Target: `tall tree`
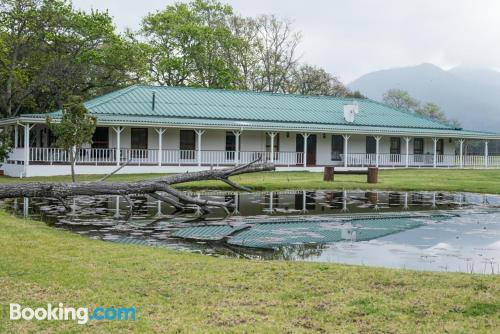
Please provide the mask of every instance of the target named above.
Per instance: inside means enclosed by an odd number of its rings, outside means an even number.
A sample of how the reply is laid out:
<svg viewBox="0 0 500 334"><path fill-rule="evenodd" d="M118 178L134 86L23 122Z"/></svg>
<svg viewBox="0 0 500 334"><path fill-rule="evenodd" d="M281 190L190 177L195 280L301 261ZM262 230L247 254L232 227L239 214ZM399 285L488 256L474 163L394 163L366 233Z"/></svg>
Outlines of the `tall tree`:
<svg viewBox="0 0 500 334"><path fill-rule="evenodd" d="M420 107L420 103L416 98L411 97L409 93L403 90L399 89L390 89L385 93L383 95L383 102L395 108L409 111L414 112Z"/></svg>
<svg viewBox="0 0 500 334"><path fill-rule="evenodd" d="M264 15L257 18L259 45L258 52L260 63L259 74L257 77L254 89L258 91L279 92L285 92L286 83L294 67L298 63L297 48L301 39L301 34L294 31L291 20L279 20L275 15Z"/></svg>
<svg viewBox="0 0 500 334"><path fill-rule="evenodd" d="M71 102L65 105L62 111L62 117L60 122L56 122L50 118L47 119L47 123L49 127L53 132L56 137L56 140L54 146L65 150L68 154L71 165L72 182L76 182L75 171L75 165L77 157L77 154L84 144L92 144L92 140L96 127L96 118L90 114L84 105L77 99L73 99Z"/></svg>
<svg viewBox="0 0 500 334"><path fill-rule="evenodd" d="M0 112L3 116L9 117L26 112L36 112L60 108L63 101L74 95L88 98L136 81L143 76L145 68L141 49L135 41L115 33L111 17L105 12L93 11L89 13L74 10L70 2L63 0L1 0L0 39L0 87L1 91Z"/></svg>
<svg viewBox="0 0 500 334"><path fill-rule="evenodd" d="M306 64L304 64L293 69L291 76L288 82L286 91L293 94L312 95L334 96L341 97L351 95L351 92L333 75L327 72L322 68Z"/></svg>
<svg viewBox="0 0 500 334"><path fill-rule="evenodd" d="M186 85L219 88L235 88L235 83L239 81L239 70L232 62L228 61L230 55L234 54L242 42L230 30L228 23L233 14L230 6L222 4L214 0L195 0L189 3L177 3L167 6L165 10L149 15L143 19L141 32L146 38L150 46L150 52L149 61L153 79L157 83L163 85L179 86Z"/></svg>
<svg viewBox="0 0 500 334"><path fill-rule="evenodd" d="M420 101L414 98L406 91L399 89L389 89L383 96L383 102L395 108L406 110L413 113L454 127L459 129L460 125L457 120L452 120L448 119L445 113L440 109L438 105L429 102L422 105Z"/></svg>

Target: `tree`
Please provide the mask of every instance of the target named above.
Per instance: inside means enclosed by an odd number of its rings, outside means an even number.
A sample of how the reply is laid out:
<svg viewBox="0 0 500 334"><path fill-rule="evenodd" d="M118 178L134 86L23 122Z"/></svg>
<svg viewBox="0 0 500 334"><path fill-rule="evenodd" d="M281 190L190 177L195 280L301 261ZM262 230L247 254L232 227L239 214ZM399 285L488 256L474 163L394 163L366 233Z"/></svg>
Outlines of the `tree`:
<svg viewBox="0 0 500 334"><path fill-rule="evenodd" d="M456 120L449 120L446 116L444 112L440 110L439 106L434 103L428 102L421 106L421 102L415 98L411 97L409 93L400 89L389 89L383 96L383 102L395 108L409 111L410 112L430 119L439 122L449 125L455 128L460 128L460 123Z"/></svg>
<svg viewBox="0 0 500 334"><path fill-rule="evenodd" d="M259 39L258 47L259 65L256 81L253 85L255 91L280 92L286 92L286 83L294 67L298 61L296 51L301 39L301 34L293 30L292 22L289 20L279 20L275 15L264 15L257 18L258 39Z"/></svg>
<svg viewBox="0 0 500 334"><path fill-rule="evenodd" d="M145 75L145 58L140 44L128 36L121 36L115 33L111 17L105 12L93 11L89 13L74 10L67 0L1 0L0 5L0 114L5 117L12 117L22 113L45 111L51 111L62 108L62 102L75 95L86 99L138 81Z"/></svg>
<svg viewBox="0 0 500 334"><path fill-rule="evenodd" d="M75 165L77 157L77 154L84 144L92 144L92 138L96 128L96 118L90 114L83 104L75 99L63 107L61 120L57 123L49 117L47 120L47 124L56 137L56 140L54 144L55 147L63 148L68 154L71 165L72 182L76 182L75 173Z"/></svg>
<svg viewBox="0 0 500 334"><path fill-rule="evenodd" d="M287 85L287 92L292 94L311 95L333 96L342 97L349 96L351 93L335 76L327 72L323 69L319 67L304 64L293 69L290 80Z"/></svg>
<svg viewBox="0 0 500 334"><path fill-rule="evenodd" d="M397 109L401 109L409 111L414 112L419 108L420 102L412 97L411 97L409 93L403 90L399 89L390 89L385 93L383 95L383 102L390 106L391 106Z"/></svg>
<svg viewBox="0 0 500 334"><path fill-rule="evenodd" d="M444 123L448 123L449 122L444 113L440 110L439 106L433 103L426 103L421 107L416 109L416 114L432 119L436 121Z"/></svg>
<svg viewBox="0 0 500 334"><path fill-rule="evenodd" d="M0 166L2 165L4 161L9 155L12 149L12 136L11 131L7 128L2 129L4 130L0 129Z"/></svg>
<svg viewBox="0 0 500 334"><path fill-rule="evenodd" d="M232 8L213 0L195 0L189 3L176 3L159 12L147 16L143 19L141 32L150 46L149 51L149 63L153 81L161 85L176 86L195 86L219 88L236 88L234 84L239 81L239 69L229 59L236 51L241 44L241 40L233 35L228 25L229 20L232 16Z"/></svg>

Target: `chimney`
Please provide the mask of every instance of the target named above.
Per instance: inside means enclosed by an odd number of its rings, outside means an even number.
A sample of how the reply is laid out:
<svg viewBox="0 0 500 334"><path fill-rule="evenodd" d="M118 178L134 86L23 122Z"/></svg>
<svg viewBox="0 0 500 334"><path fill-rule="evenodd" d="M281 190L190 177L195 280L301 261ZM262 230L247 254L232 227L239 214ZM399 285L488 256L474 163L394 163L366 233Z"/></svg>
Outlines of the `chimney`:
<svg viewBox="0 0 500 334"><path fill-rule="evenodd" d="M153 91L152 96L152 111L156 110L155 109L155 91Z"/></svg>

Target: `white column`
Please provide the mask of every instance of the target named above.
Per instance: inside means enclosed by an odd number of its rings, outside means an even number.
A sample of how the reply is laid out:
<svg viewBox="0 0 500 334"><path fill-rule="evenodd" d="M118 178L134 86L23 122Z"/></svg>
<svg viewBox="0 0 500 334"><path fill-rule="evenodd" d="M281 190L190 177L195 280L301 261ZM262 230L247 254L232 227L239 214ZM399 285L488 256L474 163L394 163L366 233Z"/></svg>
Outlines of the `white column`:
<svg viewBox="0 0 500 334"><path fill-rule="evenodd" d="M114 132L115 131L117 139L116 137L116 165L119 166L120 166L121 160L121 133L123 132L124 128L120 126L116 127L113 127Z"/></svg>
<svg viewBox="0 0 500 334"><path fill-rule="evenodd" d="M28 175L28 169L30 161L30 131L34 126L35 125L25 124L20 124L24 129L24 176L27 177Z"/></svg>
<svg viewBox="0 0 500 334"><path fill-rule="evenodd" d="M436 168L437 166L437 146L438 138L432 138L434 146L434 150L433 167Z"/></svg>
<svg viewBox="0 0 500 334"><path fill-rule="evenodd" d="M158 136L158 166L161 166L162 164L162 149L163 135L166 131L166 129L164 128L156 128L155 131L157 132Z"/></svg>
<svg viewBox="0 0 500 334"><path fill-rule="evenodd" d="M343 135L344 141L344 167L348 168L348 141L350 137L350 135Z"/></svg>
<svg viewBox="0 0 500 334"><path fill-rule="evenodd" d="M274 162L274 139L277 133L275 132L270 132L266 133L270 136L270 161L273 162Z"/></svg>
<svg viewBox="0 0 500 334"><path fill-rule="evenodd" d="M198 166L201 166L202 161L202 157L201 155L202 151L201 148L202 136L205 132L205 130L203 130L197 129L199 130L195 130L195 131L197 135L197 153L198 157L197 158L198 162Z"/></svg>
<svg viewBox="0 0 500 334"><path fill-rule="evenodd" d="M460 151L459 149L460 158L459 156L460 164L460 168L463 168L464 167L463 150L463 145L465 140L464 139L460 139L459 141L460 145Z"/></svg>
<svg viewBox="0 0 500 334"><path fill-rule="evenodd" d="M16 124L14 127L14 148L18 148L19 144L18 141L19 143L19 126Z"/></svg>
<svg viewBox="0 0 500 334"><path fill-rule="evenodd" d="M407 169L409 166L409 147L410 137L405 137L406 149L405 166Z"/></svg>
<svg viewBox="0 0 500 334"><path fill-rule="evenodd" d="M485 167L486 168L488 168L488 158L489 154L488 149L488 141L485 141L484 151Z"/></svg>
<svg viewBox="0 0 500 334"><path fill-rule="evenodd" d="M303 155L304 153L303 160L303 167L306 168L307 166L307 143L309 135L308 133L302 133L304 144Z"/></svg>
<svg viewBox="0 0 500 334"><path fill-rule="evenodd" d="M235 137L235 155L234 160L236 165L239 164L239 155L240 147L240 139L241 131L233 131L233 133Z"/></svg>
<svg viewBox="0 0 500 334"><path fill-rule="evenodd" d="M374 138L376 141L376 167L379 167L379 144L382 137L380 136L375 136Z"/></svg>

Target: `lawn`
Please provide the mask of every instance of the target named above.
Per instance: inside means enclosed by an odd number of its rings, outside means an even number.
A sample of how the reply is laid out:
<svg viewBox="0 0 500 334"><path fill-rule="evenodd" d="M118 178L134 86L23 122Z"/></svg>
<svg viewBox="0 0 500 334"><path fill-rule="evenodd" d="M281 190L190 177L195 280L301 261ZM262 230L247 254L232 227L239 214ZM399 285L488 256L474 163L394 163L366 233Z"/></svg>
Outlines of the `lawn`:
<svg viewBox="0 0 500 334"><path fill-rule="evenodd" d="M51 228L42 223L14 218L4 213L0 213L0 303L0 332L16 333L39 332L91 332L95 333L156 332L214 333L227 332L248 332L271 333L275 332L372 333L431 332L450 333L493 332L500 327L500 282L498 276L436 273L369 268L360 266L273 261L254 261L211 257L164 249L96 241L68 232ZM12 302L33 307L62 302L69 306L137 306L137 321L92 321L84 325L66 321L8 321L8 305Z"/></svg>
<svg viewBox="0 0 500 334"><path fill-rule="evenodd" d="M233 180L257 190L313 189L367 189L390 190L428 190L451 191L462 191L500 194L500 170L494 170L418 169L390 169L380 171L378 184L366 184L366 176L358 176L344 175L336 176L336 182L324 182L322 173L302 172L268 172L253 174L249 174L233 177ZM181 188L192 189L230 189L226 184L216 181L205 181L187 184L183 184ZM16 178L0 177L0 183L41 181L70 182L70 176L61 177L38 177L21 180ZM111 177L108 181L127 181L149 179L160 176L153 174L146 174L128 175L124 174ZM78 176L79 181L99 180L100 176Z"/></svg>
<svg viewBox="0 0 500 334"><path fill-rule="evenodd" d="M275 332L372 333L434 332L439 333L494 333L500 326L500 277L450 273L434 273L331 264L273 261L255 261L212 257L165 249L98 241L47 226L43 223L15 218L0 210L0 333L55 332L123 333L128 332L178 332L193 333L248 332L271 333ZM266 173L238 176L234 180L260 190L303 188L361 188L413 190L440 190L500 193L500 171L492 170L384 170L380 172L380 184L367 185L363 176L341 176L333 183L323 182L321 173ZM85 325L64 321L8 321L8 303L17 303L34 308L60 302L76 307L117 306L137 306L137 321L92 321ZM68 177L17 179L1 177L0 183L27 181L69 181ZM227 189L220 182L199 182L182 186L194 189L210 188ZM111 181L150 179L158 175L117 175ZM80 180L96 180L98 176L84 176Z"/></svg>

